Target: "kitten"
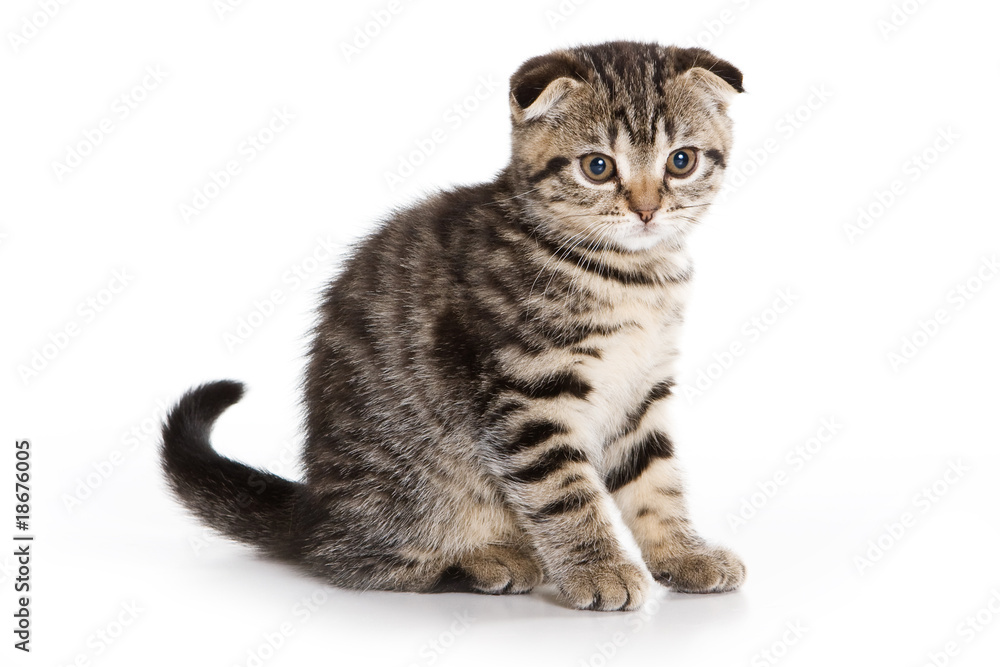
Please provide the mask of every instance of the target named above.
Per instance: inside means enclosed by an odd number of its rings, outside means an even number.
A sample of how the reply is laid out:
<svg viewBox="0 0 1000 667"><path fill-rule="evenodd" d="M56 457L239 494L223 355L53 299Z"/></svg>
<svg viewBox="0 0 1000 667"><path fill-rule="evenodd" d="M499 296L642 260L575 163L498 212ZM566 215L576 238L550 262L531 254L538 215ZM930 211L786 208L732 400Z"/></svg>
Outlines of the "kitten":
<svg viewBox="0 0 1000 667"><path fill-rule="evenodd" d="M720 187L732 138L726 102L743 87L741 71L703 50L623 41L563 50L530 59L511 77L512 158L493 182L445 191L395 215L359 246L324 295L305 378L306 435L304 483L292 482L222 457L209 444L214 419L243 395L242 384L223 380L188 391L165 420L162 453L166 475L181 501L209 526L342 587L424 592L463 590L493 593L524 593L545 580L554 583L567 603L583 609L615 610L639 608L655 580L684 593L728 591L741 586L746 570L737 555L701 540L688 521L668 416L685 295L693 270L683 242Z"/></svg>

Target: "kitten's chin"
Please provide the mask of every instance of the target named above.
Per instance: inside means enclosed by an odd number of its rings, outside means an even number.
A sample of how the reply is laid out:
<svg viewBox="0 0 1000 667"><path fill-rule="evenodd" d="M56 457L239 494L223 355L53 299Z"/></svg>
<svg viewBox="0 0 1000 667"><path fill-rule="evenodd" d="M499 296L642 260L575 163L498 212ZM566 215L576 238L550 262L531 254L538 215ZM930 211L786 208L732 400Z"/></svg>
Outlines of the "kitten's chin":
<svg viewBox="0 0 1000 667"><path fill-rule="evenodd" d="M665 224L654 222L650 224L637 224L622 228L615 234L613 239L614 243L626 251L637 252L647 251L662 245L674 248L680 247L683 240L683 231L670 223Z"/></svg>

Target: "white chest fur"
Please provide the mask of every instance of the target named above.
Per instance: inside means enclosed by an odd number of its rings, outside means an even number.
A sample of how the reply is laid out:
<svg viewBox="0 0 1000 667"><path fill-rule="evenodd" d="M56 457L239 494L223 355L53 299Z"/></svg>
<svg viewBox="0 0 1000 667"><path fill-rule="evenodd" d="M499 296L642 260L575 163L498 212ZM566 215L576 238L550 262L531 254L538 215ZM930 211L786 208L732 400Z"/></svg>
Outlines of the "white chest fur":
<svg viewBox="0 0 1000 667"><path fill-rule="evenodd" d="M609 325L612 319L623 326L617 333L596 338L592 341L601 358L587 357L578 362L578 371L592 388L579 418L589 425L587 429L594 439L590 446L599 447L620 429L654 385L673 376L675 362L678 355L678 340L682 318L683 300L686 290L678 285L654 299L635 300L619 304L613 313L605 313Z"/></svg>

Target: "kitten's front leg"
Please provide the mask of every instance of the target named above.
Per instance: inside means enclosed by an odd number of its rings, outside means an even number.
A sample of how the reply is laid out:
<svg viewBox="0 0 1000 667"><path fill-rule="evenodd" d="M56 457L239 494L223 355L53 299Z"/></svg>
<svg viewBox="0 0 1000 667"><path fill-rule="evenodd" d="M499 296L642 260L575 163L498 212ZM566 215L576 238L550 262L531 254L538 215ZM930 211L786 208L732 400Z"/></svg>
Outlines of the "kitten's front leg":
<svg viewBox="0 0 1000 667"><path fill-rule="evenodd" d="M615 528L617 510L588 454L583 434L574 433L573 420L553 407L554 401L546 401L510 416L500 430L499 444L490 458L499 482L543 563L546 575L557 585L565 599L576 608L603 610L635 609L642 605L651 584L649 575L642 563L629 556Z"/></svg>
<svg viewBox="0 0 1000 667"><path fill-rule="evenodd" d="M679 471L673 458L673 445L668 435L666 408L673 382L666 380L653 387L633 413L625 427L608 446L605 482L642 551L644 559L655 579L677 591L692 593L707 593L734 590L744 582L746 569L739 557L727 549L710 545L697 535L688 518Z"/></svg>

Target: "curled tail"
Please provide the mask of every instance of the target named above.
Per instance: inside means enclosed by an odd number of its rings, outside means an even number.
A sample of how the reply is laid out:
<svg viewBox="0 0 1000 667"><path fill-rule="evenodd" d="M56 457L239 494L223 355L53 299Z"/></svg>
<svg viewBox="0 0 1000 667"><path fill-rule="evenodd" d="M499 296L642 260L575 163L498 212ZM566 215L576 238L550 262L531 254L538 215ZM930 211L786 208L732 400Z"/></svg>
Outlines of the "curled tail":
<svg viewBox="0 0 1000 667"><path fill-rule="evenodd" d="M211 446L209 436L215 420L229 407L239 401L244 392L243 384L232 381L220 381L202 385L187 392L169 413L163 427L162 464L170 485L182 503L205 523L228 537L254 546L269 556L303 566L306 546L312 528L319 519L320 508L303 485L221 456Z"/></svg>

